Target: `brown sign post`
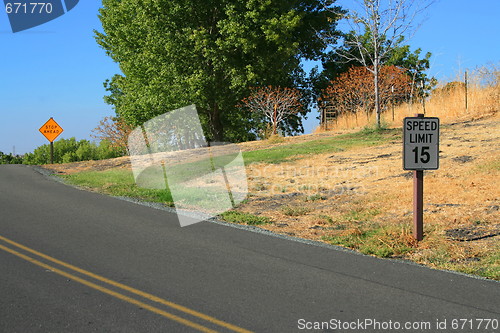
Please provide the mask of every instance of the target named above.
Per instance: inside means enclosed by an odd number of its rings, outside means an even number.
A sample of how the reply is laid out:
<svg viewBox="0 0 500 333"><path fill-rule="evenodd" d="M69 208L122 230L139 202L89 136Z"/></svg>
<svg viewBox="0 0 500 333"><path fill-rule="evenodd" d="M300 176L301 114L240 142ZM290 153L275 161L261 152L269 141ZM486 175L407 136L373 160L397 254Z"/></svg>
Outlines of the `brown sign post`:
<svg viewBox="0 0 500 333"><path fill-rule="evenodd" d="M424 114L416 114L415 117L407 117L404 119L403 132L403 168L406 170L413 170L413 230L414 238L418 241L423 240L423 202L424 170L435 170L439 168L439 119L434 117L425 117Z"/></svg>
<svg viewBox="0 0 500 333"><path fill-rule="evenodd" d="M50 163L53 164L54 162L54 149L53 142L63 131L62 127L59 126L55 120L51 117L39 130L47 139L50 143Z"/></svg>

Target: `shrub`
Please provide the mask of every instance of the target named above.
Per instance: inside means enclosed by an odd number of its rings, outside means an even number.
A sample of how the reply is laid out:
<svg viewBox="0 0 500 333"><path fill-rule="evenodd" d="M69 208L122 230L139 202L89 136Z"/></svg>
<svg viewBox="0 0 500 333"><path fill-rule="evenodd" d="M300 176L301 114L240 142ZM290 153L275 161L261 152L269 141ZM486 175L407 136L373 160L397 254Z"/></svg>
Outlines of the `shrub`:
<svg viewBox="0 0 500 333"><path fill-rule="evenodd" d="M73 137L69 139L61 139L55 142L54 143L54 163L66 163L91 160L114 158L122 155L119 150L118 150L104 140L97 145L96 143L85 140L78 141ZM27 164L45 164L50 163L50 146L48 143L37 148L31 153L26 154L23 159L22 163Z"/></svg>
<svg viewBox="0 0 500 333"><path fill-rule="evenodd" d="M3 152L0 152L0 164L21 164L22 162L22 157L18 155L13 155L12 153L8 154L4 154Z"/></svg>

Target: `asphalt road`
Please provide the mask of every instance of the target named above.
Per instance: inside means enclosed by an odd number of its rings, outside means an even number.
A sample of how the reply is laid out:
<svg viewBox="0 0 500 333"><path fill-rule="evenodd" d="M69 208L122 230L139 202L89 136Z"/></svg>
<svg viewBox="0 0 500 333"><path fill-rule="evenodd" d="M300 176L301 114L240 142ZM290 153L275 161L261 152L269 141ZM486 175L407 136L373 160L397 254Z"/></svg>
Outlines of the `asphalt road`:
<svg viewBox="0 0 500 333"><path fill-rule="evenodd" d="M0 170L0 332L248 332L303 332L310 328L323 326L313 332L499 332L493 328L500 320L500 283L389 260L382 260L325 247L302 243L205 221L181 229L174 215L168 212L73 188L47 178L29 167L1 165ZM486 322L479 319L492 319L487 330ZM407 324L419 329L406 329Z"/></svg>

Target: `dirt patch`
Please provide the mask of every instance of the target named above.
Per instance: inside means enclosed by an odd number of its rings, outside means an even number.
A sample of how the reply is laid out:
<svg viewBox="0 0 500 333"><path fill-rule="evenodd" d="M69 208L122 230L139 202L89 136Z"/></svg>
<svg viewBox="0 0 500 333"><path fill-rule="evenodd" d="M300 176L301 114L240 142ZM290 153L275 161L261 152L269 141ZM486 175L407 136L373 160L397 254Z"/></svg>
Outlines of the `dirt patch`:
<svg viewBox="0 0 500 333"><path fill-rule="evenodd" d="M52 171L58 174L70 174L87 171L102 171L110 169L119 168L131 169L130 157L126 156L112 159L95 161L87 161L59 164L51 164L43 165L43 167ZM333 133L327 133L311 134L292 137L279 138L276 142L271 142L266 140L262 141L258 141L246 142L237 144L241 151L245 152L263 149L268 149L286 145L311 141L320 139L329 138L342 134L347 134L355 132L355 130L344 130Z"/></svg>
<svg viewBox="0 0 500 333"><path fill-rule="evenodd" d="M57 174L70 174L88 171L103 171L111 169L123 168L127 169L131 169L130 157L126 156L112 159L95 161L86 161L70 163L62 164L49 164L42 166L47 169L48 169Z"/></svg>
<svg viewBox="0 0 500 333"><path fill-rule="evenodd" d="M474 157L466 155L464 156L453 157L452 160L455 162L462 163L466 163L470 162L474 160Z"/></svg>
<svg viewBox="0 0 500 333"><path fill-rule="evenodd" d="M473 241L496 236L500 235L500 224L495 226L486 227L477 226L473 226L451 229L445 231L446 236L453 240L462 241Z"/></svg>

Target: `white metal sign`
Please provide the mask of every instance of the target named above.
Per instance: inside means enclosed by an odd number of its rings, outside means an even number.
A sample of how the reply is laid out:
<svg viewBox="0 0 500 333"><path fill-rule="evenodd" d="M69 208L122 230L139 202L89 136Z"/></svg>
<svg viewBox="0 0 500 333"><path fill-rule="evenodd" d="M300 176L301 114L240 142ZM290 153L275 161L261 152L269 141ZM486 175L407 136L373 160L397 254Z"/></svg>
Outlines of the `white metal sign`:
<svg viewBox="0 0 500 333"><path fill-rule="evenodd" d="M403 168L406 170L435 170L439 168L439 118L433 117L408 117L404 119L403 142Z"/></svg>

